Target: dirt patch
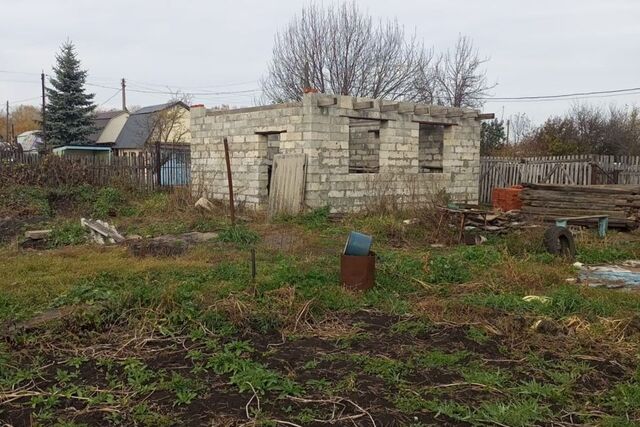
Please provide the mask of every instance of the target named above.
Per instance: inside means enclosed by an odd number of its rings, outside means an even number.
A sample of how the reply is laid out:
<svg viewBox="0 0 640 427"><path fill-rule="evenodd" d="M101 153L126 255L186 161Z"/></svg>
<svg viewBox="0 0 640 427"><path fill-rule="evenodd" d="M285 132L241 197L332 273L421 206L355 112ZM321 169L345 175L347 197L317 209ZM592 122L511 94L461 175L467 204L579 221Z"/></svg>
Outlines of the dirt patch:
<svg viewBox="0 0 640 427"><path fill-rule="evenodd" d="M127 241L129 253L136 257L155 256L159 257L178 256L186 252L187 249L199 243L208 241L217 237L217 233L205 233L193 232L191 233L185 233L181 235L168 235L145 239L131 240Z"/></svg>
<svg viewBox="0 0 640 427"><path fill-rule="evenodd" d="M36 216L35 217L19 218L12 218L10 217L0 218L0 244L4 244L12 241L23 234L25 229L26 228L31 225L39 223L47 219L46 217Z"/></svg>
<svg viewBox="0 0 640 427"><path fill-rule="evenodd" d="M21 356L12 362L27 367L36 360L48 366L17 389L46 394L53 386L65 389L73 385L94 398L97 390L109 390L115 400L127 397L128 407L100 401L91 405L76 397L58 400L51 409L55 417L70 420L69 407L73 407L73 420L91 425L105 425L115 414L123 424L140 424L143 415L154 425L169 420L170 424L193 425L240 425L256 417L257 401L251 390L240 392L231 375L219 374L207 364L210 359L221 353L226 343L245 342L253 349L246 353L238 353L238 358L250 359L266 370L297 384L298 394L290 395L270 391L259 395L262 419L283 420L304 426L337 425L370 426L372 418L377 425L402 426L417 423L428 425L463 426L469 424L418 405L431 399L454 402L473 408L486 401L505 399L501 386L476 384L488 373L509 371L513 387L533 378L544 382L547 375L509 351L513 337L489 336L478 342L469 337L469 325L429 324L425 330L394 328L398 323L404 326L413 319L374 312L363 311L353 314L342 314L284 338L279 332L263 334L248 330L238 335L201 339L139 331L134 334L124 326L97 331L68 332L64 340L59 330L55 339L44 336L38 340L10 344ZM593 395L605 392L613 382L626 380L634 368L621 362L604 360L594 355L585 362L594 367L576 380L575 386ZM9 425L28 425L41 412L41 406L31 407L31 395L2 404L5 411L0 417ZM198 391L186 402L180 402L176 389L166 386L174 375L180 375ZM552 369L561 364L563 355L548 341L548 346L535 352ZM419 402L415 409L406 409L399 404L401 397ZM260 381L261 371L245 381ZM477 379L465 377L474 368ZM567 337L545 337L549 340L561 340ZM150 413L141 415L140 404ZM79 357L81 361L77 367L73 361ZM153 378L153 387L146 390ZM142 386L142 392L132 392Z"/></svg>

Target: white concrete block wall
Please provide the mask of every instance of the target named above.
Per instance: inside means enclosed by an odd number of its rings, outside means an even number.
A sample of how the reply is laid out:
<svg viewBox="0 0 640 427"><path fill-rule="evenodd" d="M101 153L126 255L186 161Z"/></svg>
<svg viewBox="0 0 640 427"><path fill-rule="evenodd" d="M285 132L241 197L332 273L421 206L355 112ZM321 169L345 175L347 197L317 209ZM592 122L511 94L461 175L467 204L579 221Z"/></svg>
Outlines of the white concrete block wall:
<svg viewBox="0 0 640 427"><path fill-rule="evenodd" d="M304 102L226 111L207 111L203 108L192 108L192 176L194 193L216 199L228 199L226 170L222 140L226 135L230 145L235 197L238 202L257 208L266 206L268 201L267 186L268 143L265 133L285 131L280 136L279 153L307 153L307 167L305 203L310 209L330 205L333 211L358 211L374 203L382 197L391 197L401 204L417 203L429 199L430 195L444 188L454 200L476 204L478 199L480 122L472 118L456 120L457 125L444 127L442 141L442 173L421 173L419 167L421 161L419 148L420 126L412 114L393 112L382 113L375 108L370 110L352 110L354 98L339 96L335 106L317 107L317 100L321 95L305 95ZM385 118L380 124L379 153L380 173L349 173L349 122L354 116L372 119ZM380 101L374 100L375 107L379 107Z"/></svg>

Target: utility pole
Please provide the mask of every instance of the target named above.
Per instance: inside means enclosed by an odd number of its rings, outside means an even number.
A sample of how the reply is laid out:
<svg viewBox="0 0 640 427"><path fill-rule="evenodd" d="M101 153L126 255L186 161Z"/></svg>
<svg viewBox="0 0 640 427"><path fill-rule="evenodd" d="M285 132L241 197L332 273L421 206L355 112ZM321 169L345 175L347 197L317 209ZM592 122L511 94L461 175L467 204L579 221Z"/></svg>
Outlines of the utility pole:
<svg viewBox="0 0 640 427"><path fill-rule="evenodd" d="M507 144L509 144L509 140L510 126L510 121L508 118L506 125L506 140Z"/></svg>
<svg viewBox="0 0 640 427"><path fill-rule="evenodd" d="M6 104L6 132L5 141L8 143L10 141L9 136L10 129L9 116L9 102L7 99Z"/></svg>
<svg viewBox="0 0 640 427"><path fill-rule="evenodd" d="M46 153L47 144L46 127L46 105L45 82L45 74L42 70L41 77L41 86L42 106L41 110L42 124L42 139L44 148Z"/></svg>
<svg viewBox="0 0 640 427"><path fill-rule="evenodd" d="M123 111L127 111L126 102L126 83L125 78L122 78L121 80L121 84L122 104L122 109Z"/></svg>

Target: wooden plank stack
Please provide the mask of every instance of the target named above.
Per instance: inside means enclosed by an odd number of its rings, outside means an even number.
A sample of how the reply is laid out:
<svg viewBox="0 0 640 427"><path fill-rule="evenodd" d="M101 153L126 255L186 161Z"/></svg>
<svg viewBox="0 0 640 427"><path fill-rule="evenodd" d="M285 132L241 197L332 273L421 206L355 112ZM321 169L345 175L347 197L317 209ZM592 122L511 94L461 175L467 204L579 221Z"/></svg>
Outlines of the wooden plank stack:
<svg viewBox="0 0 640 427"><path fill-rule="evenodd" d="M595 185L589 186L538 184L524 184L524 188L520 195L523 203L522 212L528 215L536 216L546 220L553 220L557 218L596 215L608 215L610 228L636 228L640 215L640 185ZM581 225L591 225L598 222L594 220L583 220Z"/></svg>

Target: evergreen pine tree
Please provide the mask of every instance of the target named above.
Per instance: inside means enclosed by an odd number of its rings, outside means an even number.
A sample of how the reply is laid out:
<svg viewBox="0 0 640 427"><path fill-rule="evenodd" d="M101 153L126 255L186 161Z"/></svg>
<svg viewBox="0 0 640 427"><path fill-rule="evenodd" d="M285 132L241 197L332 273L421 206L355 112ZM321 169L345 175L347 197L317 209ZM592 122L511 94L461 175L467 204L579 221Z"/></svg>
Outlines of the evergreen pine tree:
<svg viewBox="0 0 640 427"><path fill-rule="evenodd" d="M46 133L47 143L52 146L69 145L84 145L88 143L87 137L94 131L93 116L96 107L93 103L94 94L87 94L84 87L88 71L80 69L80 62L77 57L74 45L68 40L61 47L60 53L56 55L56 64L53 68L55 76L49 79L51 87L47 88L48 102L46 106Z"/></svg>

